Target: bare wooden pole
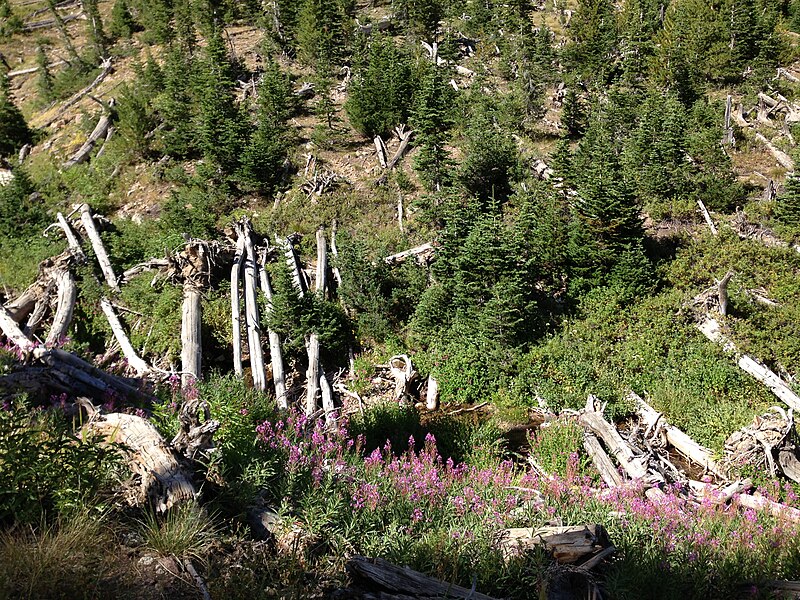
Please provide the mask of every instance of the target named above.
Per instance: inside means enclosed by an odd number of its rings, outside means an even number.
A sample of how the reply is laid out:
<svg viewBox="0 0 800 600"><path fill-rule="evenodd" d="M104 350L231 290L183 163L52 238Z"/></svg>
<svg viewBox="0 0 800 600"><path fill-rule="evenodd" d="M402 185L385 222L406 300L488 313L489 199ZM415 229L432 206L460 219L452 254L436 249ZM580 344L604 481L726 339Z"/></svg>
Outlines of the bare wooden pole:
<svg viewBox="0 0 800 600"><path fill-rule="evenodd" d="M140 376L146 374L151 370L149 366L136 352L131 343L110 301L105 297L101 297L100 304L102 310L110 324L112 332L129 364Z"/></svg>
<svg viewBox="0 0 800 600"><path fill-rule="evenodd" d="M75 280L71 272L65 268L56 275L56 284L58 291L58 300L56 312L53 318L53 322L45 342L49 347L57 343L65 338L72 318L73 311L77 297L77 288Z"/></svg>
<svg viewBox="0 0 800 600"><path fill-rule="evenodd" d="M272 369L272 373L275 390L277 404L279 408L284 409L288 408L288 403L285 380L285 372L280 342L280 336L271 329L268 328L268 335L270 347L270 354ZM268 318L271 312L273 292L270 283L268 275L265 268L265 260L262 255L261 267L259 271L261 289L267 300L266 309Z"/></svg>
<svg viewBox="0 0 800 600"><path fill-rule="evenodd" d="M202 315L201 292L191 281L185 281L183 288L183 301L181 331L181 372L181 383L183 388L190 386L195 380L199 380L201 376L202 360L202 352L201 331Z"/></svg>
<svg viewBox="0 0 800 600"><path fill-rule="evenodd" d="M308 357L308 368L306 374L307 385L306 390L306 396L305 411L306 415L310 415L317 411L317 396L319 392L319 339L317 333L311 333L306 340L306 346Z"/></svg>
<svg viewBox="0 0 800 600"><path fill-rule="evenodd" d="M100 265L101 270L108 285L114 291L119 292L119 289L116 276L114 274L112 266L104 245L96 228L89 205L84 203L79 206L79 210L81 214L81 221L92 245L94 251Z"/></svg>
<svg viewBox="0 0 800 600"><path fill-rule="evenodd" d="M240 297L239 291L240 283L240 274L245 252L243 235L237 238L236 251L231 271L231 300L232 322L233 356L234 373L240 377L243 375L242 360L241 331L241 320Z"/></svg>
<svg viewBox="0 0 800 600"><path fill-rule="evenodd" d="M254 387L262 392L266 387L266 378L262 347L261 345L259 312L257 301L257 262L252 239L252 228L249 220L245 218L239 225L240 233L244 240L245 253L244 260L245 310L251 371Z"/></svg>

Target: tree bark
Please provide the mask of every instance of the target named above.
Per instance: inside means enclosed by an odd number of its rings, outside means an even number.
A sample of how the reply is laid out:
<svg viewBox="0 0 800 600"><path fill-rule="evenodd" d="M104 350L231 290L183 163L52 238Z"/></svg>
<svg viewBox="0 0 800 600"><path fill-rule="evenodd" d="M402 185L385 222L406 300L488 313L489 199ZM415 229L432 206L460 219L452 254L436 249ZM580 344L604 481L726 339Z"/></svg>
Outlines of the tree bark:
<svg viewBox="0 0 800 600"><path fill-rule="evenodd" d="M427 385L426 398L426 409L430 411L434 411L438 409L439 405L439 388L438 381L429 374Z"/></svg>
<svg viewBox="0 0 800 600"><path fill-rule="evenodd" d="M239 286L240 288L241 269L245 253L244 240L241 235L237 238L236 251L231 271L231 300L232 322L233 356L234 373L240 377L243 375L242 358L241 331L241 314Z"/></svg>
<svg viewBox="0 0 800 600"><path fill-rule="evenodd" d="M106 297L102 297L100 301L100 306L110 325L112 332L129 364L136 372L140 376L144 375L151 370L149 366L136 352L131 343L111 303Z"/></svg>
<svg viewBox="0 0 800 600"><path fill-rule="evenodd" d="M245 310L251 371L254 387L262 392L266 389L266 377L260 331L261 330L260 319L257 301L257 261L252 239L252 228L248 219L243 219L239 226L240 234L244 241L244 266Z"/></svg>
<svg viewBox="0 0 800 600"><path fill-rule="evenodd" d="M68 269L64 269L57 274L55 278L58 291L58 300L56 312L53 318L53 322L45 342L48 347L58 343L66 337L72 317L73 311L77 297L77 288L75 280L72 274Z"/></svg>
<svg viewBox="0 0 800 600"><path fill-rule="evenodd" d="M414 368L411 360L406 354L393 356L388 362L391 375L395 381L394 398L399 401L405 398L411 398L414 394L412 393L411 384L417 379L418 373Z"/></svg>
<svg viewBox="0 0 800 600"><path fill-rule="evenodd" d="M382 139L380 135L379 135L374 138L374 143L376 151L380 165L385 170L387 166L387 152L385 144Z"/></svg>
<svg viewBox="0 0 800 600"><path fill-rule="evenodd" d="M89 205L84 203L80 205L81 221L83 225L99 263L105 279L109 287L116 292L119 292L119 287L109 258L94 222Z"/></svg>
<svg viewBox="0 0 800 600"><path fill-rule="evenodd" d="M201 292L192 282L186 281L183 286L183 300L181 330L181 341L182 345L181 356L181 382L183 389L188 387L201 378L202 360L202 344L201 335L202 315Z"/></svg>
<svg viewBox="0 0 800 600"><path fill-rule="evenodd" d="M288 409L288 402L286 390L284 364L280 344L280 338L278 334L268 327L268 335L270 347L270 354L277 406L281 409ZM265 267L265 260L262 259L261 267L259 271L261 288L267 300L266 309L268 318L272 309L272 299L273 293Z"/></svg>
<svg viewBox="0 0 800 600"><path fill-rule="evenodd" d="M634 399L636 410L650 432L658 427L662 430L668 442L685 456L708 471L724 479L726 475L713 458L713 453L693 440L684 432L667 422L663 415L650 406L646 401L632 391L630 396Z"/></svg>
<svg viewBox="0 0 800 600"><path fill-rule="evenodd" d="M713 235L718 235L718 231L705 205L698 197L697 202L703 216Z"/></svg>
<svg viewBox="0 0 800 600"><path fill-rule="evenodd" d="M319 374L320 370L319 359L319 340L316 333L311 333L306 340L306 345L308 357L308 368L306 373L307 387L306 394L305 413L307 416L313 414L317 409L317 395L319 391Z"/></svg>
<svg viewBox="0 0 800 600"><path fill-rule="evenodd" d="M718 284L718 291L719 311L722 316L726 316L728 313L728 293L727 289L729 282L733 275L733 271L728 271L724 277Z"/></svg>

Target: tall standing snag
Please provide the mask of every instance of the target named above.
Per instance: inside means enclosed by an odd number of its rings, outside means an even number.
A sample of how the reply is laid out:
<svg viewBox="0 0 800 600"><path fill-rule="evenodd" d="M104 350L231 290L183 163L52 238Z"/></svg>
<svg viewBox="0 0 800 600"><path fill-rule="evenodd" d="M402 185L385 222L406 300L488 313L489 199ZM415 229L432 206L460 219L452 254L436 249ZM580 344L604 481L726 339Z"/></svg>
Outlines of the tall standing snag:
<svg viewBox="0 0 800 600"><path fill-rule="evenodd" d="M253 384L256 389L263 391L266 387L266 377L261 343L259 313L257 301L257 262L252 237L252 227L248 218L244 218L237 226L238 234L244 241L244 262L245 312L250 362Z"/></svg>
<svg viewBox="0 0 800 600"><path fill-rule="evenodd" d="M273 382L275 387L276 401L279 408L284 409L288 408L288 403L285 380L285 373L282 353L280 345L280 335L268 327L268 336L269 340ZM273 291L265 267L266 260L265 258L266 250L261 259L261 263L259 272L261 289L267 300L266 308L267 316L271 315Z"/></svg>

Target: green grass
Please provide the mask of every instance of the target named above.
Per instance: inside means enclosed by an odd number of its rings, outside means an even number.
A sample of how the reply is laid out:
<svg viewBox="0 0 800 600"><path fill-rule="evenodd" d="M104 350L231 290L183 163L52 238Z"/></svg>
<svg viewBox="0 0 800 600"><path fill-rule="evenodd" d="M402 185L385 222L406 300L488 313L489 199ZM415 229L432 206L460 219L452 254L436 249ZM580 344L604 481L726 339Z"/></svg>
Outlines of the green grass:
<svg viewBox="0 0 800 600"><path fill-rule="evenodd" d="M192 503L173 508L161 516L149 510L138 524L138 529L144 541L145 548L162 556L193 559L204 562L209 554L211 545L216 537L218 532L212 518L198 505Z"/></svg>

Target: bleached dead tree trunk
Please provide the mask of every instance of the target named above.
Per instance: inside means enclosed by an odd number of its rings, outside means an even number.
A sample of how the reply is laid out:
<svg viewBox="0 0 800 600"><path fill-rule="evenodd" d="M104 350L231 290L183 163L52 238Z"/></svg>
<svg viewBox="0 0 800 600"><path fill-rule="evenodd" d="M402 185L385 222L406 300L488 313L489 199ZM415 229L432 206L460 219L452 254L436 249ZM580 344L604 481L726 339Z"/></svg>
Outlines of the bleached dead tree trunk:
<svg viewBox="0 0 800 600"><path fill-rule="evenodd" d="M430 411L436 411L439 405L439 385L437 380L433 376L429 375L427 383L426 400L426 409Z"/></svg>
<svg viewBox="0 0 800 600"><path fill-rule="evenodd" d="M114 291L119 292L118 283L109 258L94 222L89 205L84 203L80 205L79 210L81 214L81 221L100 265L101 270L108 285Z"/></svg>
<svg viewBox="0 0 800 600"><path fill-rule="evenodd" d="M711 231L712 235L718 235L718 231L710 215L710 214L702 200L698 198L697 201L698 205L705 220Z"/></svg>
<svg viewBox="0 0 800 600"><path fill-rule="evenodd" d="M760 133L756 133L755 136L767 149L773 156L780 165L789 171L793 171L795 166L792 158L787 154L776 147Z"/></svg>
<svg viewBox="0 0 800 600"><path fill-rule="evenodd" d="M151 369L143 359L139 357L132 345L111 303L106 297L102 297L100 301L100 306L110 325L114 336L118 343L128 363L136 372L140 376L148 373Z"/></svg>
<svg viewBox="0 0 800 600"><path fill-rule="evenodd" d="M239 234L244 240L244 274L245 296L245 310L251 371L253 380L253 384L255 388L262 391L266 390L266 378L260 332L261 328L257 300L257 262L252 237L252 228L249 219L244 218L239 225Z"/></svg>
<svg viewBox="0 0 800 600"><path fill-rule="evenodd" d="M244 240L241 235L237 238L236 250L231 271L230 288L231 286L231 308L233 356L233 365L235 374L241 377L243 375L242 360L241 329L241 319L240 296L239 292L241 269L245 253Z"/></svg>
<svg viewBox="0 0 800 600"><path fill-rule="evenodd" d="M268 327L268 335L270 347L270 354L272 369L272 374L275 390L277 406L282 409L288 409L288 403L285 380L285 373L279 335ZM262 256L261 267L259 272L261 289L267 299L266 309L268 318L271 312L273 292L265 266L265 260Z"/></svg>
<svg viewBox="0 0 800 600"><path fill-rule="evenodd" d="M97 77L90 85L76 93L63 103L56 112L43 123L38 126L43 128L49 126L62 116L68 109L100 84L112 71L112 61L110 57L102 60L101 68L101 72Z"/></svg>
<svg viewBox="0 0 800 600"><path fill-rule="evenodd" d="M183 298L181 332L181 341L182 345L181 356L181 383L183 388L190 386L194 381L199 380L201 375L202 361L201 327L202 317L201 292L191 281L185 281L183 288Z"/></svg>
<svg viewBox="0 0 800 600"><path fill-rule="evenodd" d="M66 169L86 161L98 140L106 136L110 129L112 118L112 114L103 114L85 143L81 147L81 148L72 155L69 160L64 163L63 168ZM113 106L115 100L112 98L109 102L109 106Z"/></svg>
<svg viewBox="0 0 800 600"><path fill-rule="evenodd" d="M728 271L724 277L718 282L718 291L719 311L722 316L726 316L728 312L728 285L733 275L733 271Z"/></svg>
<svg viewBox="0 0 800 600"><path fill-rule="evenodd" d="M57 307L50 330L45 341L46 345L51 346L57 343L66 337L72 317L73 311L77 297L77 288L75 280L72 274L67 268L58 273L56 277L56 284L58 292L58 296Z"/></svg>
<svg viewBox="0 0 800 600"><path fill-rule="evenodd" d="M624 479L615 466L613 462L602 447L596 436L592 433L588 431L584 433L584 447L605 484L609 487L617 487L623 485Z"/></svg>

